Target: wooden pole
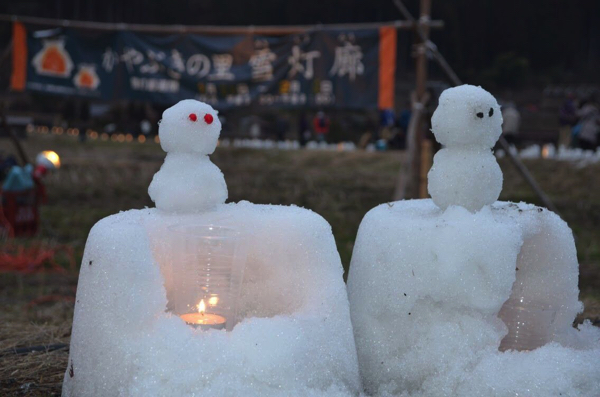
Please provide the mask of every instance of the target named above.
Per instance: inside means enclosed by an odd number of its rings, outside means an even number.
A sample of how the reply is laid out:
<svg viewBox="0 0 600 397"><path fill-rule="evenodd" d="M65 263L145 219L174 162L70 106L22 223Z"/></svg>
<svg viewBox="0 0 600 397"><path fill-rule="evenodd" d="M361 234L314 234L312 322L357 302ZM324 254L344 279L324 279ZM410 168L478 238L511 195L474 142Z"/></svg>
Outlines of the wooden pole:
<svg viewBox="0 0 600 397"><path fill-rule="evenodd" d="M400 0L393 0L396 5L408 20L415 23L417 33L416 58L415 62L416 78L415 94L411 96L412 110L407 136L407 152L396 183L393 200L400 200L408 197L427 197L427 181L426 174L429 166L422 161L425 123L424 116L428 96L427 89L427 46L430 28L429 26L430 20L431 0L420 0L420 16L418 24ZM424 159L431 158L426 153ZM425 178L421 177L425 172Z"/></svg>
<svg viewBox="0 0 600 397"><path fill-rule="evenodd" d="M415 174L414 167L417 160L417 129L425 107L423 103L416 101L416 92L411 93L411 116L407 133L407 148L395 186L395 189L393 199L395 201L405 199L412 182L414 184L414 180L413 175Z"/></svg>
<svg viewBox="0 0 600 397"><path fill-rule="evenodd" d="M20 158L21 162L23 166L29 163L29 159L18 138L11 127L8 124L7 119L7 115L6 110L4 105L0 105L0 111L1 125L4 130L15 147Z"/></svg>
<svg viewBox="0 0 600 397"><path fill-rule="evenodd" d="M428 195L428 173L432 165L432 159L433 155L432 150L432 142L427 139L423 139L421 146L421 161L419 177L419 198L426 198Z"/></svg>
<svg viewBox="0 0 600 397"><path fill-rule="evenodd" d="M425 99L427 92L428 69L427 48L427 43L429 39L429 27L431 7L431 0L420 0L420 17L418 22L417 29L420 32L419 37L420 41L417 48L416 67L416 91L417 101L424 106L426 105ZM427 197L427 180L426 175L428 171L427 164L423 161L429 158L429 155L425 153L426 148L424 147L425 137L425 128L426 122L424 116L426 113L424 108L417 121L417 127L416 134L417 142L415 164L413 176L413 182L412 197L422 198ZM425 178L422 177L425 173Z"/></svg>
<svg viewBox="0 0 600 397"><path fill-rule="evenodd" d="M219 35L224 34L249 34L280 35L302 33L309 31L328 30L328 29L337 30L350 29L354 30L369 29L377 29L384 26L393 26L399 29L409 30L415 28L415 21L403 20L369 23L298 25L242 26L189 25L161 25L139 24L113 23L67 20L0 14L0 22L14 22L18 21L28 24L37 25L52 26L104 31L118 31L123 30L140 32L174 34L184 33L209 34ZM443 21L430 21L430 28L443 28Z"/></svg>

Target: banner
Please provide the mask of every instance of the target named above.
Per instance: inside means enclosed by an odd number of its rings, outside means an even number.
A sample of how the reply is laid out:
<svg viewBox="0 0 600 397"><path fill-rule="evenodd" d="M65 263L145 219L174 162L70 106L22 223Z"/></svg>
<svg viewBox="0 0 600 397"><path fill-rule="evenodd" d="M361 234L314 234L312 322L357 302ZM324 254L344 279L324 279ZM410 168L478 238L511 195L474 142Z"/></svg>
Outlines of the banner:
<svg viewBox="0 0 600 397"><path fill-rule="evenodd" d="M393 26L374 29L341 30L326 29L276 36L245 34L218 35L182 34L153 34L122 30L114 31L67 28L36 29L31 25L15 22L13 28L13 70L11 85L12 90L25 90L106 100L125 99L170 104L190 97L206 102L219 109L246 106L250 104L284 107L393 108L396 61L396 30Z"/></svg>

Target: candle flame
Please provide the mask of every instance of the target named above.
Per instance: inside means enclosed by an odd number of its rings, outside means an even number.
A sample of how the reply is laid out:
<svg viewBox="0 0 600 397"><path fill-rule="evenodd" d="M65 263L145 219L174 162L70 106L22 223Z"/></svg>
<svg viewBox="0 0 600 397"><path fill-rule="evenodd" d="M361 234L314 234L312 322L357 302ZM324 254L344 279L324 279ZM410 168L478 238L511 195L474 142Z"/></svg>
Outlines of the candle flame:
<svg viewBox="0 0 600 397"><path fill-rule="evenodd" d="M206 306L203 299L202 299L198 305L197 304L198 312L202 315L204 315L206 310Z"/></svg>

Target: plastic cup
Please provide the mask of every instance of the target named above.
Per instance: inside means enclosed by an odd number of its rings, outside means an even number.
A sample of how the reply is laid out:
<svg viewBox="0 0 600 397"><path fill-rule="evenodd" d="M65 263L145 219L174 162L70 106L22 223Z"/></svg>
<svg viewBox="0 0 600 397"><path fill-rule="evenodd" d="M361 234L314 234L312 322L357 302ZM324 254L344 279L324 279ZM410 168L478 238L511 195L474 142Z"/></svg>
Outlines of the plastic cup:
<svg viewBox="0 0 600 397"><path fill-rule="evenodd" d="M499 349L501 351L511 350L526 351L535 349L549 343L552 339L554 332L554 322L558 311L549 305L535 302L528 302L522 298L507 301L501 309L498 316L505 323L508 328L508 333L501 342Z"/></svg>
<svg viewBox="0 0 600 397"><path fill-rule="evenodd" d="M237 322L237 310L246 259L246 246L244 236L234 228L210 225L176 225L169 227L168 249L172 281L170 285L168 308L174 313L184 318L189 325L204 329L213 328L231 330ZM191 317L197 318L199 321L189 321Z"/></svg>

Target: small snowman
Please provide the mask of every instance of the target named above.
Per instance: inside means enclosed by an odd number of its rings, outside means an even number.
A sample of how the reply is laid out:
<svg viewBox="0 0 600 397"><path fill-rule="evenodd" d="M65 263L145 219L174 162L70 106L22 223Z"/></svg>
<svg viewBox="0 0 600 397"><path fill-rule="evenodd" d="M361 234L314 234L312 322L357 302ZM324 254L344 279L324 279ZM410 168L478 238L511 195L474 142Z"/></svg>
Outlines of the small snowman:
<svg viewBox="0 0 600 397"><path fill-rule="evenodd" d="M498 103L492 95L480 87L469 85L463 85L445 90L439 98L439 105L432 117L432 131L437 141L445 146L435 155L433 165L428 175L428 190L435 204L443 210L452 205L461 206L472 212L478 211L486 205L494 203L498 198L502 188L502 173L491 150L502 133L502 117Z"/></svg>
<svg viewBox="0 0 600 397"><path fill-rule="evenodd" d="M161 146L167 155L161 168L154 176L148 190L150 196L158 209L169 212L186 213L200 212L210 210L225 202L228 196L227 187L221 170L211 162L208 156L213 153L216 148L221 128L221 124L217 116L217 112L210 105L194 100L183 100L164 111L159 127L159 134Z"/></svg>

